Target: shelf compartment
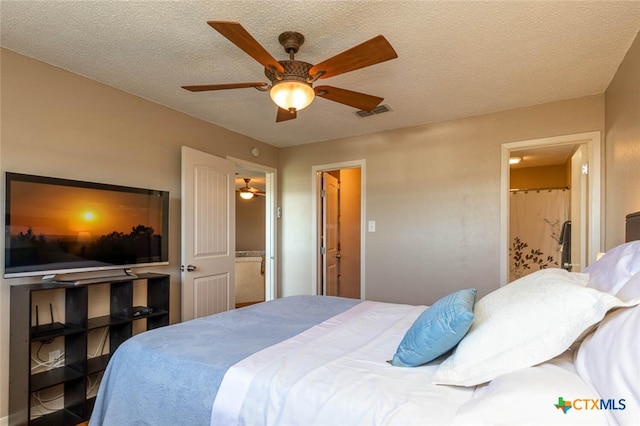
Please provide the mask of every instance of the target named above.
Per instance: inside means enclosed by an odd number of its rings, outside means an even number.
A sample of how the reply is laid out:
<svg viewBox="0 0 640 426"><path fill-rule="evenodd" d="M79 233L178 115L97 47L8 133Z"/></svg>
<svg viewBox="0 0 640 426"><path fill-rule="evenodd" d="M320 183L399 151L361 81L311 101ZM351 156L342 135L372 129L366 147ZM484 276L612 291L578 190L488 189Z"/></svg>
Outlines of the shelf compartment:
<svg viewBox="0 0 640 426"><path fill-rule="evenodd" d="M66 366L35 374L30 377L30 388L32 393L61 383L65 383L71 381L84 377L84 373L76 370L67 366Z"/></svg>
<svg viewBox="0 0 640 426"><path fill-rule="evenodd" d="M131 319L135 320L133 321L141 319L148 318L160 317L168 314L168 312L166 311L161 310L157 311L154 310L154 312L150 314L136 316Z"/></svg>
<svg viewBox="0 0 640 426"><path fill-rule="evenodd" d="M104 355L98 356L87 360L87 374L92 374L100 372L105 370L112 354L106 354Z"/></svg>
<svg viewBox="0 0 640 426"><path fill-rule="evenodd" d="M87 328L90 330L99 328L125 324L131 320L129 319L118 316L108 315L104 315L106 316L102 316L88 319L88 324Z"/></svg>
<svg viewBox="0 0 640 426"><path fill-rule="evenodd" d="M56 412L39 417L31 420L29 425L36 426L47 426L54 425L71 426L75 426L84 420L81 416L79 416L75 413L68 409L63 409Z"/></svg>
<svg viewBox="0 0 640 426"><path fill-rule="evenodd" d="M81 327L74 324L70 324L66 323L68 324L64 324L65 327L53 333L43 336L33 337L33 332L35 327L32 326L30 332L30 340L33 341L48 341L48 340L63 336L67 336L84 332L84 328Z"/></svg>

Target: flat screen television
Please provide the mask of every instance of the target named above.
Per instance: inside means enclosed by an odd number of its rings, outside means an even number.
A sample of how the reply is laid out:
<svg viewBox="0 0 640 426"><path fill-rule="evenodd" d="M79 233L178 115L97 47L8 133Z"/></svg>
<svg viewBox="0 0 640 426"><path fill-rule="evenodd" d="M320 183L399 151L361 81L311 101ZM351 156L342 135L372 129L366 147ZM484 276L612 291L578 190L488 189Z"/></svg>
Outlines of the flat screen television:
<svg viewBox="0 0 640 426"><path fill-rule="evenodd" d="M169 193L164 191L7 172L5 186L5 278L43 275L45 279L69 274L121 269L168 264L168 227Z"/></svg>

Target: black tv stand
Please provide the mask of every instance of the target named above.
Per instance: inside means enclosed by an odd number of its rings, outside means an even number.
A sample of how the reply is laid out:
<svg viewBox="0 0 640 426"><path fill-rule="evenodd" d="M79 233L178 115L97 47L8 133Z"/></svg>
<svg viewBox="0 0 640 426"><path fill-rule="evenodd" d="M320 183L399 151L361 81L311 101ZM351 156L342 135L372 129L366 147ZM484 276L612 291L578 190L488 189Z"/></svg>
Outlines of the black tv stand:
<svg viewBox="0 0 640 426"><path fill-rule="evenodd" d="M117 348L136 333L169 325L169 308L170 276L166 274L148 273L139 273L135 279L130 274L122 274L116 278L94 278L85 285L77 285L72 282L55 282L51 281L28 284L13 284L10 288L10 336L9 377L10 386L9 399L9 425L32 426L63 426L76 425L89 419L95 402L94 394L87 395L88 383L98 381L111 356ZM41 404L34 398L42 391L62 393L62 408L55 411L51 410L45 415L40 415ZM40 350L42 355L47 354L47 344L53 344L53 348L63 347L62 356L56 363L48 368L36 365L34 358ZM44 303L55 305L50 310L57 309L64 313L47 324L39 324L35 311L38 303L41 308ZM103 330L109 341L105 351L98 354L90 350L93 342L88 335L95 330Z"/></svg>

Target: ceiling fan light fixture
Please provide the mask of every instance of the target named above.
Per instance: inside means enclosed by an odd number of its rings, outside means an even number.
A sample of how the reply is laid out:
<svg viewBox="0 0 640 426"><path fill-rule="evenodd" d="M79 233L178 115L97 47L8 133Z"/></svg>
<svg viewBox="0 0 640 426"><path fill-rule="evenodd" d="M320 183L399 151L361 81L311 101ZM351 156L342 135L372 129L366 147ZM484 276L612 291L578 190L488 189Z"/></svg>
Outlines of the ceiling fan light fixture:
<svg viewBox="0 0 640 426"><path fill-rule="evenodd" d="M252 192L247 188L241 188L239 194L242 199L246 199L246 200L250 199L254 197L254 193Z"/></svg>
<svg viewBox="0 0 640 426"><path fill-rule="evenodd" d="M246 200L251 199L253 198L255 194L254 194L253 190L249 186L250 178L244 178L245 186L246 187L243 187L239 188L239 194L241 198Z"/></svg>
<svg viewBox="0 0 640 426"><path fill-rule="evenodd" d="M294 80L283 80L279 81L275 81L270 91L271 98L276 105L286 110L292 111L299 111L311 104L315 97L315 93L310 84L302 81Z"/></svg>

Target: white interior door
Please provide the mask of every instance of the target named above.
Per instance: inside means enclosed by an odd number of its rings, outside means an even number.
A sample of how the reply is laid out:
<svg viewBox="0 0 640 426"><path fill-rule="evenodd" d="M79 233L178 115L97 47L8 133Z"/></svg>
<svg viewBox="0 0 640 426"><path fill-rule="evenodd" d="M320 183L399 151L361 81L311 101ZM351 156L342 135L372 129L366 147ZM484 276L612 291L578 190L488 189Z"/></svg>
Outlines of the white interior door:
<svg viewBox="0 0 640 426"><path fill-rule="evenodd" d="M336 296L340 295L339 271L340 259L339 232L339 186L338 179L326 172L322 172L323 192L323 246L322 250L323 258L323 286L325 295Z"/></svg>
<svg viewBox="0 0 640 426"><path fill-rule="evenodd" d="M182 312L183 321L232 309L235 305L235 192L234 187L235 163L231 161L186 147L182 147Z"/></svg>

